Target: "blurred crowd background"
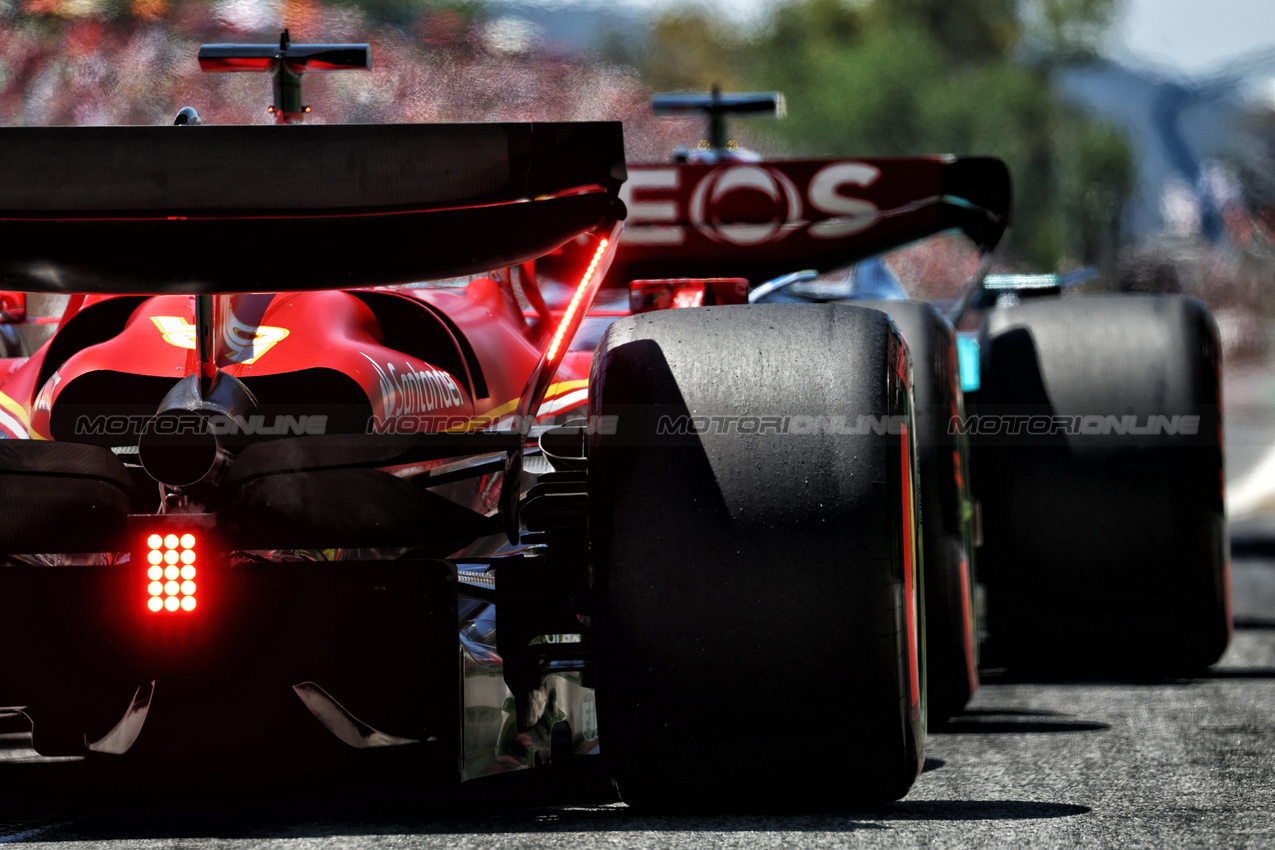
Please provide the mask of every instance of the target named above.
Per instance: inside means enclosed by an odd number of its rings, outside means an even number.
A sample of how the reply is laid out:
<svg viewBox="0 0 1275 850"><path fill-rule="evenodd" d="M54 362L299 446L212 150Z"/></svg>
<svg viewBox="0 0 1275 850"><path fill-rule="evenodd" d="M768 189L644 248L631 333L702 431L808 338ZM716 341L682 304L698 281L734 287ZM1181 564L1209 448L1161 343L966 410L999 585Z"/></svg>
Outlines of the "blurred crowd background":
<svg viewBox="0 0 1275 850"><path fill-rule="evenodd" d="M1103 56L1102 48L1123 0L752 0L745 16L725 4L512 0L0 0L0 125L165 124L185 105L194 106L208 123L269 123L270 87L264 74L200 74L195 58L200 42L274 41L286 25L294 42L349 41L373 43L372 73L307 75L306 96L316 122L622 119L630 161L665 161L675 146L697 143L703 126L695 119L655 119L649 109L650 93L667 90L781 90L789 113L784 121L739 120L733 126L740 144L769 155L898 155L945 152L1002 156L1015 180L1015 224L997 262L1002 270L1065 272L1092 265L1101 273L1091 288L1179 291L1205 299L1217 316L1230 365L1263 364L1275 347L1275 53L1253 53L1210 75L1188 77L1128 67ZM920 296L949 297L970 272L971 258L953 239L940 239L890 258L892 267Z"/></svg>

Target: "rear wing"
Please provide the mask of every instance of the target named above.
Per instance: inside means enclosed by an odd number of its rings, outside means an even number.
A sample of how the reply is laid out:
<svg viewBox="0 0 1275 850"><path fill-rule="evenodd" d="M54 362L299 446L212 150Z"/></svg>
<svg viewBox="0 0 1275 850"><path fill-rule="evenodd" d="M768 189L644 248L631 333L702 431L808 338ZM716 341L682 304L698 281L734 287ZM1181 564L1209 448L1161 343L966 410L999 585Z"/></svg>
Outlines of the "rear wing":
<svg viewBox="0 0 1275 850"><path fill-rule="evenodd" d="M618 193L626 174L619 122L501 124L0 128L0 230L6 248L0 254L0 289L47 292L187 294L324 289L398 283L474 274L531 260L594 228L606 229L624 213Z"/></svg>
<svg viewBox="0 0 1275 850"><path fill-rule="evenodd" d="M1000 241L1010 220L1011 184L1008 170L1002 161L990 158L922 157L916 158L700 163L631 166L622 194L630 213L611 273L610 284L623 285L634 278L737 277L758 283L798 269L832 270L943 231L963 231L986 253Z"/></svg>

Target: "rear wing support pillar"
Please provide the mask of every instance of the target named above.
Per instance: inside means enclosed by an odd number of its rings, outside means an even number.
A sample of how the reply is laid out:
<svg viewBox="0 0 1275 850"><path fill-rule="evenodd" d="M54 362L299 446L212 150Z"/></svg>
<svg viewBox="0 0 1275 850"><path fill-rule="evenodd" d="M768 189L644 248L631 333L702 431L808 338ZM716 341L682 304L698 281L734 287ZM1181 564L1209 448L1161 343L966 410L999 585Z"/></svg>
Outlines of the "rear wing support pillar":
<svg viewBox="0 0 1275 850"><path fill-rule="evenodd" d="M652 100L653 112L658 116L680 115L690 113L704 114L707 119L707 143L713 151L725 151L728 145L726 118L727 114L755 115L782 118L785 112L784 98L781 92L741 93L722 94L719 86L714 84L710 93L664 93L654 95Z"/></svg>
<svg viewBox="0 0 1275 850"><path fill-rule="evenodd" d="M208 44L201 46L198 56L201 69L210 72L245 71L266 71L272 75L274 100L269 109L278 124L299 123L311 109L302 102L301 79L305 71L371 70L371 53L369 44L293 44L285 28L277 45Z"/></svg>

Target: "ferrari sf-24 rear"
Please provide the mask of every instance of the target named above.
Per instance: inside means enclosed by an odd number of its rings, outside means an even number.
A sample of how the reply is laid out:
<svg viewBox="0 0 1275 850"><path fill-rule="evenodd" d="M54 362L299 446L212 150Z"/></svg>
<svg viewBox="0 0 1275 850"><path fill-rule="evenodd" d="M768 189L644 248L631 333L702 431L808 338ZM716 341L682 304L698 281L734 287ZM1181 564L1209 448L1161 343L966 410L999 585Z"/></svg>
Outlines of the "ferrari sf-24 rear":
<svg viewBox="0 0 1275 850"><path fill-rule="evenodd" d="M0 704L24 707L40 753L175 759L235 743L277 748L308 729L355 748L414 747L441 776L468 779L601 748L626 800L659 804L716 798L770 804L891 800L905 794L922 765L926 704L911 356L886 313L848 305L747 305L736 285L700 282L701 310L649 310L611 323L595 351L570 349L622 238L626 168L618 123L298 126L302 72L369 66L366 45L292 45L205 47L209 70L270 69L280 126L206 126L187 108L174 127L0 128L0 286L70 296L54 335L34 352L0 362L0 585ZM781 246L829 268L947 229L964 229L989 251L1008 219L1008 175L996 160L934 158L789 163L781 187L797 221ZM537 260L571 291L562 310L545 306ZM696 239L730 254L714 221L688 222ZM657 279L637 288L657 306L680 285ZM648 226L644 245L670 234Z"/></svg>

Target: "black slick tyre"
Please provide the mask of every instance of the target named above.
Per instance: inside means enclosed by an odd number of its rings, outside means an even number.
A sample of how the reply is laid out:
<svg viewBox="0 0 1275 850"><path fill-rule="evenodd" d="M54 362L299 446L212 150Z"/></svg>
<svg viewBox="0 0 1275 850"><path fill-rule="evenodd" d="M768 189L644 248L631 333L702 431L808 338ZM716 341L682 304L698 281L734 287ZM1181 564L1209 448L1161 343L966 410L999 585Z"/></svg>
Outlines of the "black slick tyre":
<svg viewBox="0 0 1275 850"><path fill-rule="evenodd" d="M1217 661L1228 644L1231 629L1225 517L1223 512L1219 345L1215 323L1200 301L1176 296L1112 295L1034 301L989 313L981 339L981 385L977 399L978 424L973 435L972 480L983 507L984 545L980 552L980 573L988 593L988 662L1016 669L1142 677L1191 674Z"/></svg>
<svg viewBox="0 0 1275 850"><path fill-rule="evenodd" d="M910 352L913 366L919 485L921 548L925 576L927 703L929 721L939 723L961 712L978 687L977 627L973 602L975 580L971 530L972 506L968 480L968 449L965 437L951 426L964 412L954 328L931 304L915 301L869 301L856 303L888 313L902 332Z"/></svg>
<svg viewBox="0 0 1275 850"><path fill-rule="evenodd" d="M612 771L625 801L657 807L847 807L897 799L907 792L922 766L924 728L923 609L915 547L910 363L897 328L879 311L842 305L755 305L665 311L621 320L610 326L595 355L590 412L616 427L595 427L589 454L590 518L595 612L599 643L599 721Z"/></svg>

